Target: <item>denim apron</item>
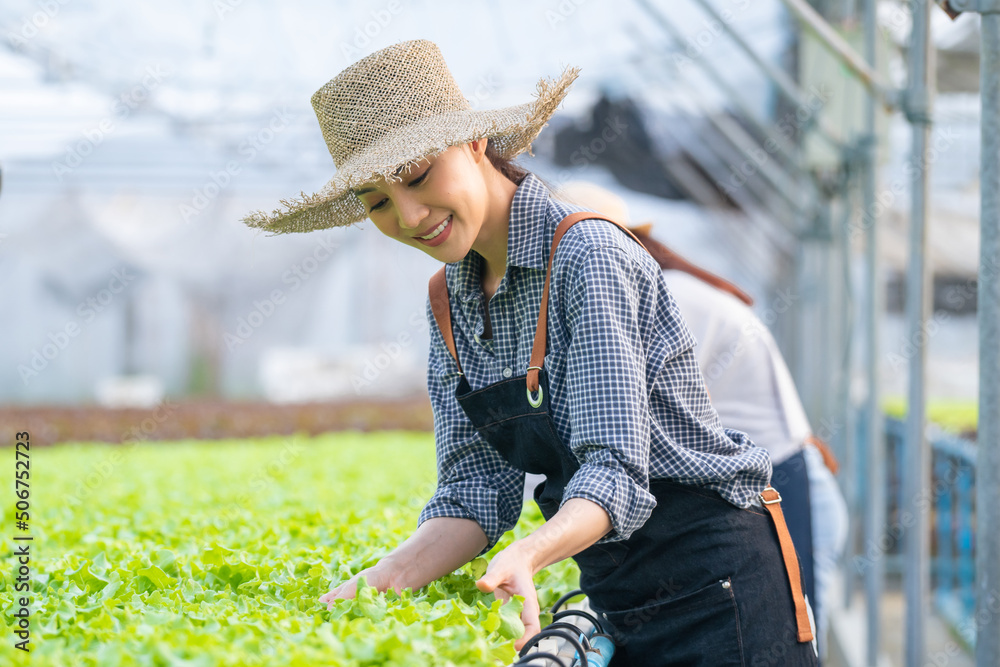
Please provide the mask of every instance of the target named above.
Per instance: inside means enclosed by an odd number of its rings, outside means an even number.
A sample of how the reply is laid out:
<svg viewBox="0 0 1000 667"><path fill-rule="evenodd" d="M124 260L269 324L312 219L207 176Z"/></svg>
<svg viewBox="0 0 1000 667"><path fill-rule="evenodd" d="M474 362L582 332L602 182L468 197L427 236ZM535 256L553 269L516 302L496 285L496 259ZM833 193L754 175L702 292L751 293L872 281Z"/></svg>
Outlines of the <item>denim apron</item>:
<svg viewBox="0 0 1000 667"><path fill-rule="evenodd" d="M611 667L683 665L762 667L768 665L817 665L798 569L791 565L781 536L784 523L768 511L779 507L774 489L767 489L758 508L739 509L710 489L651 479L648 487L658 502L647 522L627 540L592 545L572 557L581 570L580 585L617 644ZM549 282L556 246L567 229L580 220L606 218L588 212L569 215L558 226L553 241L528 372L474 390L461 374L455 397L479 434L517 469L547 477L535 488L534 498L547 521L559 510L565 486L580 467L576 458L559 437L549 412L549 384L542 364L544 360ZM431 308L450 352L457 362L444 269L430 279ZM796 559L790 539L786 547Z"/></svg>

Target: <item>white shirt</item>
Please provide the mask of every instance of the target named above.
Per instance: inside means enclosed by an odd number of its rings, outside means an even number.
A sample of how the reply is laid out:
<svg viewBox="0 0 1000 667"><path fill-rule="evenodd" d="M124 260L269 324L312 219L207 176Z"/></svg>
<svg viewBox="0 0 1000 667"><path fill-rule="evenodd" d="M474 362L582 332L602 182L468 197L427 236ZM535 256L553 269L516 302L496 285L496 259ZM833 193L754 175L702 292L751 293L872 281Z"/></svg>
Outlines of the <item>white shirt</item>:
<svg viewBox="0 0 1000 667"><path fill-rule="evenodd" d="M713 404L724 427L746 432L754 443L768 450L773 464L777 465L801 449L811 429L788 368L769 330L750 308L734 296L715 288L688 274L677 270L666 270L664 278L697 342L695 353Z"/></svg>

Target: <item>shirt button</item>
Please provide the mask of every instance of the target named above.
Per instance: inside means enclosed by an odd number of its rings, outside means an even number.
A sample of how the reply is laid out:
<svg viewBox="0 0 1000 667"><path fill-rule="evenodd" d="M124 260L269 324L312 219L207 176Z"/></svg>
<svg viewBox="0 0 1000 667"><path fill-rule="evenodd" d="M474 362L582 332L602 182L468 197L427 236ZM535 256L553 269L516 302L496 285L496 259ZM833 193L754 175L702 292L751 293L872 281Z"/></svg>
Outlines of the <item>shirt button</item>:
<svg viewBox="0 0 1000 667"><path fill-rule="evenodd" d="M474 339L476 343L481 343L479 334L475 334L474 337Z"/></svg>
<svg viewBox="0 0 1000 667"><path fill-rule="evenodd" d="M512 369L509 367L505 367L502 372L503 376L507 378L508 378L512 376Z"/></svg>
<svg viewBox="0 0 1000 667"><path fill-rule="evenodd" d="M731 585L730 581L727 580L722 583L722 588L727 590L730 589Z"/></svg>

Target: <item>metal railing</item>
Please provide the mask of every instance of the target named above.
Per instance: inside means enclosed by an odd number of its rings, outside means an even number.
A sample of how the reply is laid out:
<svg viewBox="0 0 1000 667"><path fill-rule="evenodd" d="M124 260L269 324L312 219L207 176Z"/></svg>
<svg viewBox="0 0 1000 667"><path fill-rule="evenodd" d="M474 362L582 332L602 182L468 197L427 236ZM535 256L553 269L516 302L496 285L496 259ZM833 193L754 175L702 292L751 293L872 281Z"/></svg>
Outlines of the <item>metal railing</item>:
<svg viewBox="0 0 1000 667"><path fill-rule="evenodd" d="M918 496L906 503L903 480L906 443L906 423L889 417L886 421L886 491L887 506L885 528L877 543L867 545L869 560L873 556L884 556L887 574L901 574L904 568L903 533L917 523L907 513L909 507L915 507L927 515L929 529L932 600L937 612L970 647L975 645L975 510L976 445L970 441L929 428L927 436L931 449L930 477Z"/></svg>

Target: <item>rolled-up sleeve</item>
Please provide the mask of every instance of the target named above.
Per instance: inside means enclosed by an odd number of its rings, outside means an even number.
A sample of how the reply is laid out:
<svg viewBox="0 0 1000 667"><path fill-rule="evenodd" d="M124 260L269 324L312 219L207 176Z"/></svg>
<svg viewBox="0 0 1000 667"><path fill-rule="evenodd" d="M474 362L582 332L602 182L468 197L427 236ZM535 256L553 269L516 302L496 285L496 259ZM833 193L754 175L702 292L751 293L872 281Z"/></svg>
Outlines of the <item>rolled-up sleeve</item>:
<svg viewBox="0 0 1000 667"><path fill-rule="evenodd" d="M455 390L460 378L458 367L448 352L427 301L427 314L430 331L430 349L428 359L428 391L433 410L438 482L436 490L418 518L418 527L426 520L436 517L450 517L472 519L480 525L488 539L488 545L479 555L488 552L506 532L516 526L523 505L524 473L511 465L479 435L455 398Z"/></svg>
<svg viewBox="0 0 1000 667"><path fill-rule="evenodd" d="M642 328L650 319L648 312L656 304L657 286L649 268L640 265L619 247L596 247L588 250L576 270L566 277L567 294L565 309L570 340L566 355L566 386L569 392L569 410L571 429L570 448L582 465L566 486L563 503L572 498L584 498L599 504L608 513L613 529L597 543L626 540L645 523L657 503L649 490L650 418L647 376L648 350L655 346L655 336Z"/></svg>

